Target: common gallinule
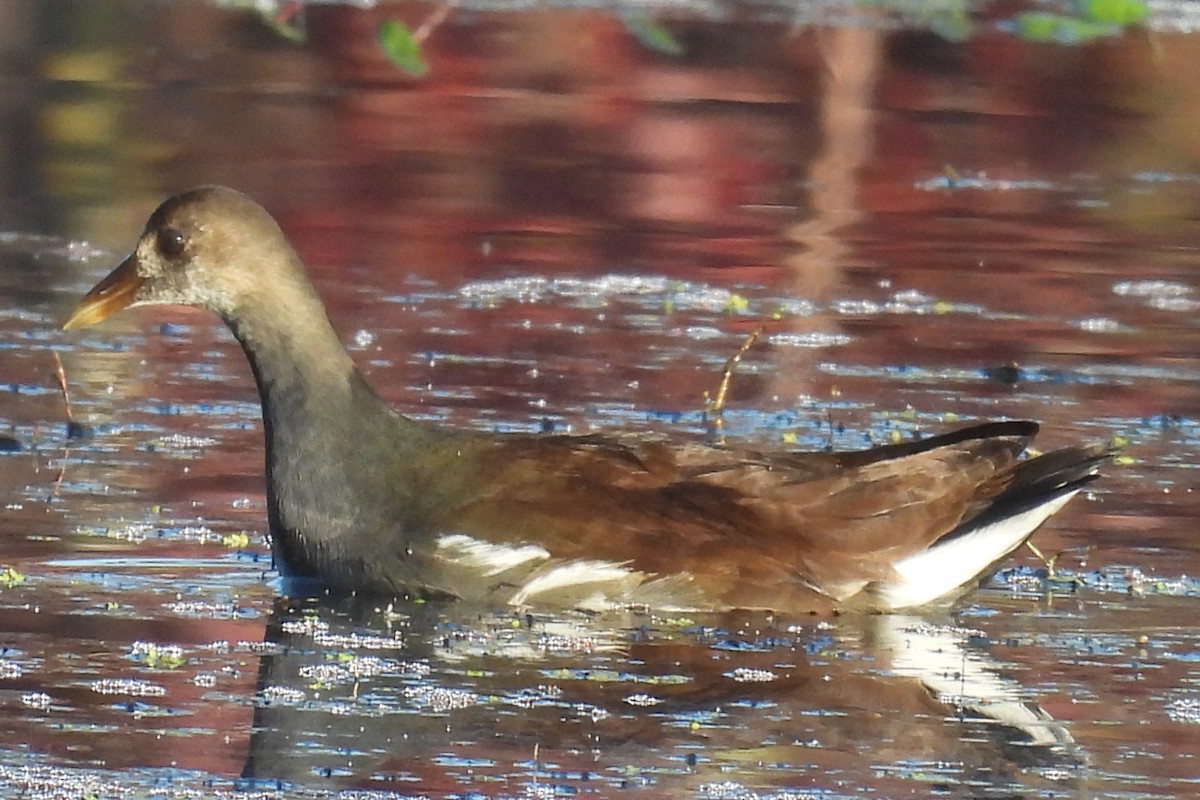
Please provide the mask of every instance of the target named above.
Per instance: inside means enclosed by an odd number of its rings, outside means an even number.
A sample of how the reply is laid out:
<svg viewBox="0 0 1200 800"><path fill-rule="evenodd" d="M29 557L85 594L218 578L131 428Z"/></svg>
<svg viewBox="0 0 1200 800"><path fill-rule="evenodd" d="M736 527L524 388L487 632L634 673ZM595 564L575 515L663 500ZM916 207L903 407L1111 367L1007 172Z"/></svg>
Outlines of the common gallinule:
<svg viewBox="0 0 1200 800"><path fill-rule="evenodd" d="M457 430L407 419L382 403L347 355L294 250L270 215L251 199L229 188L204 187L169 198L152 214L133 254L89 292L64 325L68 329L90 325L129 305L182 304L210 309L224 320L244 349L258 386L264 416L268 513L273 553L282 572L318 578L331 586L372 593L453 597L516 605L607 607L624 605L713 610L752 608L794 613L854 609L887 611L931 603L967 588L1089 482L1108 453L1101 446L1076 446L1021 460L1038 426L1027 420L981 424L919 441L841 453L770 452L640 436L498 435Z"/></svg>

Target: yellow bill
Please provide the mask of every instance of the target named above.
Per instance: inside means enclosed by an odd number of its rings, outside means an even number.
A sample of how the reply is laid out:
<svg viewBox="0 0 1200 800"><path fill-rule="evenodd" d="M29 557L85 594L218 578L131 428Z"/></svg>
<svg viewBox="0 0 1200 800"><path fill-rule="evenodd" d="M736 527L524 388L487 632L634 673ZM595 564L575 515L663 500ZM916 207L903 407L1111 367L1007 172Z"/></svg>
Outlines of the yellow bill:
<svg viewBox="0 0 1200 800"><path fill-rule="evenodd" d="M135 257L131 256L121 264L89 291L62 326L65 331L86 327L99 322L131 304L144 280L137 272Z"/></svg>

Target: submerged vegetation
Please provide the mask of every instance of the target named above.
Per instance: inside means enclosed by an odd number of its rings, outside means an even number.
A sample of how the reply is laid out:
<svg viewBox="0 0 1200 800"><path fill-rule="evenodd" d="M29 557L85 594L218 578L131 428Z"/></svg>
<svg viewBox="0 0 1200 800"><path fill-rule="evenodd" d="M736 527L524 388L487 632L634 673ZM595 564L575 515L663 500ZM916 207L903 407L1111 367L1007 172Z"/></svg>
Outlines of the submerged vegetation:
<svg viewBox="0 0 1200 800"><path fill-rule="evenodd" d="M1029 42L1077 45L1122 35L1130 28L1146 23L1151 11L1147 0L1045 0L1014 4L975 0L937 0L930 2L911 0L851 0L814 10L803 4L782 4L774 11L764 10L764 16L791 18L792 27L823 24L833 18L840 24L901 26L928 31L950 41L965 41L985 33L999 31ZM376 27L376 41L381 54L400 71L413 78L425 78L431 70L423 49L428 38L459 9L463 0L444 0L415 27L396 16L385 16ZM653 5L630 11L618 7L612 11L634 40L648 51L667 57L683 57L688 51L686 39L678 30L686 25L689 6L672 4L669 10L656 14ZM277 0L266 3L243 0L224 0L224 5L253 8L270 28L289 41L302 43L307 39L305 5L301 0ZM712 9L698 5L690 11L701 16L712 14ZM721 12L734 16L744 13L735 4Z"/></svg>

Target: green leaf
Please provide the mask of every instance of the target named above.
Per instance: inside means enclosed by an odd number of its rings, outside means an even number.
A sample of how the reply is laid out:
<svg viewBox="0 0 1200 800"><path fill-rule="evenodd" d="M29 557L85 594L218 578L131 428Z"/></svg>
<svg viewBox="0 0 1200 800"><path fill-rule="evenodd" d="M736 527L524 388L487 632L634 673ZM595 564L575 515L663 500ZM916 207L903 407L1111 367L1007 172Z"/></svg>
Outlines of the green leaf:
<svg viewBox="0 0 1200 800"><path fill-rule="evenodd" d="M1054 41L1062 18L1058 15L1042 12L1021 13L1015 19L1018 35L1027 41L1040 42Z"/></svg>
<svg viewBox="0 0 1200 800"><path fill-rule="evenodd" d="M1037 42L1054 42L1071 45L1085 43L1096 39L1114 36L1120 34L1120 28L1109 23L1097 22L1043 12L1020 13L1015 19L1017 34L1026 41Z"/></svg>
<svg viewBox="0 0 1200 800"><path fill-rule="evenodd" d="M394 66L414 77L423 77L428 74L429 69L422 55L420 45L403 23L393 19L387 19L380 23L377 30L377 40L384 54Z"/></svg>
<svg viewBox="0 0 1200 800"><path fill-rule="evenodd" d="M1078 7L1081 14L1087 19L1093 22L1115 25L1123 27L1143 22L1148 14L1148 8L1144 0L1078 0Z"/></svg>
<svg viewBox="0 0 1200 800"><path fill-rule="evenodd" d="M684 54L684 48L672 34L658 23L646 17L635 16L622 18L623 23L637 41L650 50L666 55L677 56Z"/></svg>

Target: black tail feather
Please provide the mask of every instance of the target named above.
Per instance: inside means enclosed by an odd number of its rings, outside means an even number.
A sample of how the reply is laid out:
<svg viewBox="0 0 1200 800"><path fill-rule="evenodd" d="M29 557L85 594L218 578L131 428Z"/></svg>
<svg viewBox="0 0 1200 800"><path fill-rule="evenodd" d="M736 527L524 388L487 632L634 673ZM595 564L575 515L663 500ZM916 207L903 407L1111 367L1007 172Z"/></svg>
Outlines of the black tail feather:
<svg viewBox="0 0 1200 800"><path fill-rule="evenodd" d="M1068 447L1029 459L1017 466L1013 482L980 513L966 520L939 541L944 541L958 537L1040 506L1082 488L1096 479L1101 465L1114 455L1111 449L1100 444Z"/></svg>
<svg viewBox="0 0 1200 800"><path fill-rule="evenodd" d="M840 452L836 454L839 467L851 468L916 454L968 441L1002 438L1012 438L1014 453L1023 450L1038 432L1039 426L1036 422L1021 420L1012 420L972 425L923 439L872 448L867 450Z"/></svg>

